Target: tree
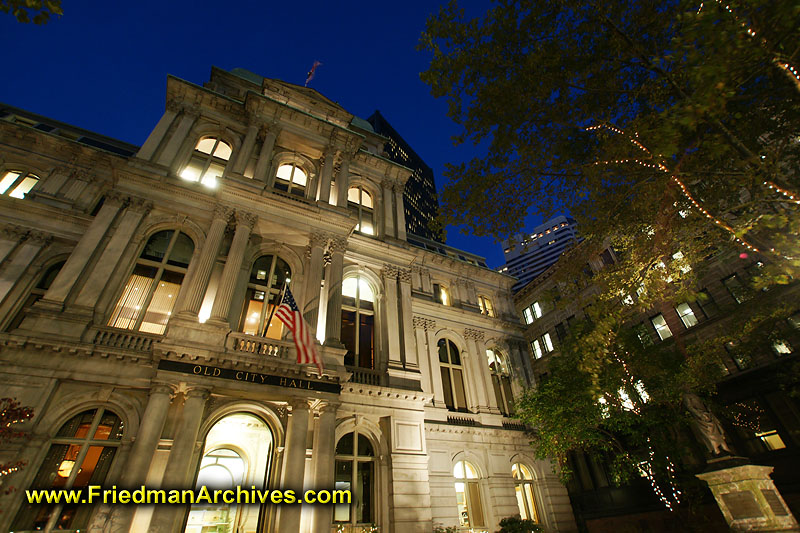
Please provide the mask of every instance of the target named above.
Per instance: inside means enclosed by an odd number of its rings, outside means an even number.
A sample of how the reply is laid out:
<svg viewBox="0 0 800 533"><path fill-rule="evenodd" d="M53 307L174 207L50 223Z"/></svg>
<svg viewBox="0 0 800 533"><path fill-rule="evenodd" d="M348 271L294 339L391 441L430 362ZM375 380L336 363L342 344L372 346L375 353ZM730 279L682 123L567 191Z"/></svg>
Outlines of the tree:
<svg viewBox="0 0 800 533"><path fill-rule="evenodd" d="M479 18L468 19L454 0L429 19L419 47L432 54L430 68L421 75L436 97L447 98L450 117L463 127L456 141L488 146L486 155L448 166L441 210L447 222L463 223L475 234L503 237L518 231L527 213L548 217L566 209L577 219L584 241L560 270L563 302L579 298L586 283L594 284L592 321L563 347L546 383L520 400L517 411L536 428L537 455L561 458L575 449L613 455L619 480L644 471L668 507L682 456L680 425L686 422L698 395L708 398L714 392L718 355L713 342L661 351L643 346L625 327L630 318L662 302L690 300L709 256L766 263L757 278L759 287L788 283L800 274L799 216L800 84L797 67L800 8L794 1L702 2L532 1L501 1ZM745 342L769 335L790 310L774 297L744 309L721 335ZM624 260L590 280L581 280L587 259L603 248L608 238Z"/></svg>
<svg viewBox="0 0 800 533"><path fill-rule="evenodd" d="M6 443L12 440L24 437L26 433L18 431L14 426L17 424L27 421L33 417L33 410L28 407L24 407L20 406L19 402L10 398L2 398L0 401L0 443ZM2 487L3 483L5 477L19 470L25 463L17 460L18 462L0 463L0 487ZM0 488L0 494L6 494L14 490L11 487Z"/></svg>
<svg viewBox="0 0 800 533"><path fill-rule="evenodd" d="M62 15L61 0L0 0L0 11L7 13L12 13L20 23L28 23L32 21L36 24L46 24L51 15Z"/></svg>

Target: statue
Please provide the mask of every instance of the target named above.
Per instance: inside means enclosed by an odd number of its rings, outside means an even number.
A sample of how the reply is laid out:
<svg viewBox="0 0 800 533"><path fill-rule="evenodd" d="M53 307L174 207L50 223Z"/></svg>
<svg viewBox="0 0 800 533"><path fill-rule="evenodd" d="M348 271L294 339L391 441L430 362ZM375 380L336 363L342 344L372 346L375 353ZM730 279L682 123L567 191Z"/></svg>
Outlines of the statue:
<svg viewBox="0 0 800 533"><path fill-rule="evenodd" d="M725 452L732 455L733 453L728 446L723 428L717 418L699 397L695 394L690 392L684 395L684 404L691 414L694 420L694 425L703 437L704 443L712 455L720 455Z"/></svg>

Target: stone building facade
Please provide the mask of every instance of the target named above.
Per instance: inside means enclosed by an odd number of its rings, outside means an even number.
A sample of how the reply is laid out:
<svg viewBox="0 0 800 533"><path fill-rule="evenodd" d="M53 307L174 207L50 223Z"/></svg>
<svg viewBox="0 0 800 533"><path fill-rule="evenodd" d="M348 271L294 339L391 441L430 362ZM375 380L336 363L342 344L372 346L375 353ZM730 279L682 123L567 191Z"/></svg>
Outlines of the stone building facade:
<svg viewBox="0 0 800 533"><path fill-rule="evenodd" d="M509 416L514 393L531 380L530 363L510 293L514 279L480 266L480 257L408 244L401 196L410 171L382 156L383 140L347 111L313 90L235 70L213 69L205 86L169 77L165 112L142 147L131 146L7 107L0 115L0 390L36 410L33 420L20 425L29 438L1 444L0 462L23 460L27 466L4 479L16 488L140 487L191 488L197 485L295 489L352 488L351 505L50 505L28 506L22 489L0 497L0 531L336 531L429 532L438 524L473 531L494 531L501 518L523 512L553 531L575 530L568 497L550 463L535 460L522 427ZM294 343L273 312L287 286L317 337L325 368L321 377L313 365L297 365Z"/></svg>

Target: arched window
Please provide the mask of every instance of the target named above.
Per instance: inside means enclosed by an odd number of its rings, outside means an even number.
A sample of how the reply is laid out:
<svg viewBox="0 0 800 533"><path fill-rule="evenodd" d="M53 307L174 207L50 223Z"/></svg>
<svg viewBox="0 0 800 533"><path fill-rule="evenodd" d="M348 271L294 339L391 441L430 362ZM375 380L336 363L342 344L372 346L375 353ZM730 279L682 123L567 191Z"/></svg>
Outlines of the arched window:
<svg viewBox="0 0 800 533"><path fill-rule="evenodd" d="M502 414L509 416L512 412L513 398L510 379L510 370L507 359L501 352L491 349L487 349L486 352L494 390L498 406Z"/></svg>
<svg viewBox="0 0 800 533"><path fill-rule="evenodd" d="M454 471L456 496L460 525L463 527L478 528L487 526L483 508L478 478L479 478L477 469L470 463L465 461L460 461L455 464Z"/></svg>
<svg viewBox="0 0 800 533"><path fill-rule="evenodd" d="M363 276L359 274L345 277L342 284L342 314L341 341L347 349L344 361L346 365L374 369L374 349L375 319L374 305L375 295L371 286Z"/></svg>
<svg viewBox="0 0 800 533"><path fill-rule="evenodd" d="M152 235L145 246L123 291L108 322L109 326L163 335L194 250L193 241L186 235L176 230L163 230Z"/></svg>
<svg viewBox="0 0 800 533"><path fill-rule="evenodd" d="M38 282L31 291L23 306L7 329L12 330L17 328L24 318L25 314L35 303L41 299L50 287L58 273L64 265L66 261L60 261L50 266L40 278Z"/></svg>
<svg viewBox="0 0 800 533"><path fill-rule="evenodd" d="M284 163L279 166L276 173L275 187L280 190L295 195L302 196L305 194L305 190L308 180L307 172L296 163Z"/></svg>
<svg viewBox="0 0 800 533"><path fill-rule="evenodd" d="M335 490L351 490L351 503L336 505L334 509L334 522L348 524L352 526L375 524L375 489L376 469L375 454L372 445L367 437L356 430L341 437L336 445L335 472Z"/></svg>
<svg viewBox="0 0 800 533"><path fill-rule="evenodd" d="M538 523L539 518L533 493L533 477L529 468L521 463L512 464L512 475L514 479L516 496L521 518L531 520Z"/></svg>
<svg viewBox="0 0 800 533"><path fill-rule="evenodd" d="M438 342L438 350L441 374L445 403L448 409L452 411L456 411L467 412L467 405L464 384L463 372L460 353L456 345L451 341L447 339L440 339Z"/></svg>
<svg viewBox="0 0 800 533"><path fill-rule="evenodd" d="M217 184L217 179L222 176L226 165L232 153L232 149L229 144L219 139L211 137L205 137L199 140L186 167L179 173L182 179L193 182L199 182L210 188L215 188Z"/></svg>
<svg viewBox="0 0 800 533"><path fill-rule="evenodd" d="M208 487L209 491L234 489L238 487L264 489L273 448L273 434L264 421L250 413L234 413L219 420L207 434L202 458L195 486L197 490L204 486ZM199 503L191 506L185 532L193 533L203 531L257 531L259 506L228 504L221 500L216 503Z"/></svg>
<svg viewBox="0 0 800 533"><path fill-rule="evenodd" d="M123 434L123 425L121 419L111 411L100 408L85 411L73 417L62 426L51 442L50 447L34 479L31 489L85 489L90 485L103 485ZM45 530L83 530L87 527L94 505L60 504L24 504L18 513L11 528L12 531Z"/></svg>
<svg viewBox="0 0 800 533"><path fill-rule="evenodd" d="M243 333L277 339L282 338L283 330L283 323L277 318L273 316L283 289L291 280L291 269L285 261L274 255L265 255L255 261L251 270L244 306L239 328Z"/></svg>
<svg viewBox="0 0 800 533"><path fill-rule="evenodd" d="M352 208L357 210L358 216L358 223L355 229L361 233L367 235L375 235L374 212L374 207L372 195L360 186L353 186L348 191L348 205Z"/></svg>
<svg viewBox="0 0 800 533"><path fill-rule="evenodd" d="M490 317L495 317L495 312L491 300L487 297L480 295L478 297L481 313Z"/></svg>
<svg viewBox="0 0 800 533"><path fill-rule="evenodd" d="M14 198L22 199L36 184L39 180L39 177L33 174L18 170L10 170L3 173L2 178L0 178L0 195L5 195Z"/></svg>

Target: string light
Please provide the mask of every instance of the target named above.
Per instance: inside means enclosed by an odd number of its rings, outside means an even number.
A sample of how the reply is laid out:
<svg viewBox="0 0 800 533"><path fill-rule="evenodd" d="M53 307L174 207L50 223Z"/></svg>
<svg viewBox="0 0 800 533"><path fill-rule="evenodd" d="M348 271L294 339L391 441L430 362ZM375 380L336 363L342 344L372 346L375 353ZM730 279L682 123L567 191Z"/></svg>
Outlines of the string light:
<svg viewBox="0 0 800 533"><path fill-rule="evenodd" d="M769 189L774 190L785 196L789 200L793 203L800 204L800 200L796 199L796 194L789 191L778 186L770 181L764 181L763 185L767 186Z"/></svg>

